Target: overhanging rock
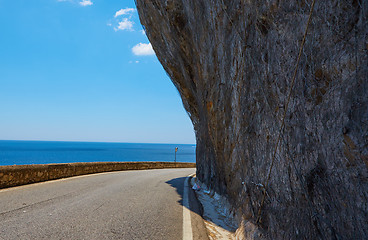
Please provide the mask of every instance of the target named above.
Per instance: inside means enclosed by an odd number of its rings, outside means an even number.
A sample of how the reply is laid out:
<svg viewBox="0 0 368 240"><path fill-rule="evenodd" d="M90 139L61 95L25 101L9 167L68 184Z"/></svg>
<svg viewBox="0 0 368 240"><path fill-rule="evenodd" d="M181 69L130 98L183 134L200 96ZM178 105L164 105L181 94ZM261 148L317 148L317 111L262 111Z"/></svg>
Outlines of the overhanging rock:
<svg viewBox="0 0 368 240"><path fill-rule="evenodd" d="M207 0L136 0L141 22L144 26L158 58L176 86L194 126L197 142L197 175L199 179L220 194L226 197L236 212L244 219L244 236L251 236L250 231L260 231L263 239L368 239L368 59L367 27L368 1L357 1L336 0L316 1L309 26L306 32L308 19L313 4L312 0L299 1ZM304 34L306 39L297 64ZM295 85L292 79L296 68Z"/></svg>

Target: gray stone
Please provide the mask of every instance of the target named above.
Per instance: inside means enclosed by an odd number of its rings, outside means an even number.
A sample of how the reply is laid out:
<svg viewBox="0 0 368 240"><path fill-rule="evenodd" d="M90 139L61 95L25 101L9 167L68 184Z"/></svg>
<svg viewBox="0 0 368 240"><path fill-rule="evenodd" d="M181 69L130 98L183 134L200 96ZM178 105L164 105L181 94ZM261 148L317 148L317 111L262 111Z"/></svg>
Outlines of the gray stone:
<svg viewBox="0 0 368 240"><path fill-rule="evenodd" d="M316 1L293 88L291 83L312 2L308 0L296 1L212 0L135 0L141 21L159 60L177 88L194 126L197 143L197 175L200 180L228 200L249 226L255 226L265 239L368 239L368 30L368 1L354 0L334 0ZM281 130L282 136L271 171L276 142ZM285 127L280 130L285 110ZM265 185L266 197L261 209ZM287 101L290 90L291 95L288 107ZM267 185L269 170L270 177Z"/></svg>

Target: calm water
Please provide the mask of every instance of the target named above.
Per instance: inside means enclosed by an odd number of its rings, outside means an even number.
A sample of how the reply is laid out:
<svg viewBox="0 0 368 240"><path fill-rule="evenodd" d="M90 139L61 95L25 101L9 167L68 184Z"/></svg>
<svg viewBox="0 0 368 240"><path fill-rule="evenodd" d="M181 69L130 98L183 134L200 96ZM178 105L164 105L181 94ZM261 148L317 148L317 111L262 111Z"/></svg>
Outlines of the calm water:
<svg viewBox="0 0 368 240"><path fill-rule="evenodd" d="M195 145L187 144L148 144L126 143L106 143L84 142L59 142L37 141L0 141L0 165L44 164L51 163L91 162L126 161L164 161L169 162L175 160L175 147L178 147L177 158L177 162L195 162Z"/></svg>

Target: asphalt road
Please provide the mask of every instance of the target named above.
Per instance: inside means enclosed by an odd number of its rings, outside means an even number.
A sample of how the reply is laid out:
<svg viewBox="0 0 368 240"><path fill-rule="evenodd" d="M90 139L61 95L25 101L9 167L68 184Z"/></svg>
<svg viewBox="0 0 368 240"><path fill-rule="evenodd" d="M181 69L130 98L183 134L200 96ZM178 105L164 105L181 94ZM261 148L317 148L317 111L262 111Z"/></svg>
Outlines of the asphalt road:
<svg viewBox="0 0 368 240"><path fill-rule="evenodd" d="M76 177L0 190L0 239L133 239L182 239L183 233L183 189L185 177L195 172L195 169L162 169L158 170L126 171L97 174ZM191 211L192 223L196 232L192 235L195 240L205 238L197 210Z"/></svg>

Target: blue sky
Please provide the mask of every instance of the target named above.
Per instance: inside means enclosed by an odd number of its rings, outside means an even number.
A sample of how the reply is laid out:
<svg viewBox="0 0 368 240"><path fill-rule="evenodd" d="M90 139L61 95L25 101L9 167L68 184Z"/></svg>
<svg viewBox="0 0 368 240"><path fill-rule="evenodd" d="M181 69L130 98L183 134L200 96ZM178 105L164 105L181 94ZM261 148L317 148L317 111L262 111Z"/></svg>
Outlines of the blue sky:
<svg viewBox="0 0 368 240"><path fill-rule="evenodd" d="M39 140L117 142L174 143L195 143L194 131L189 118L184 109L179 95L157 59L142 29L133 0L0 0L0 140Z"/></svg>

